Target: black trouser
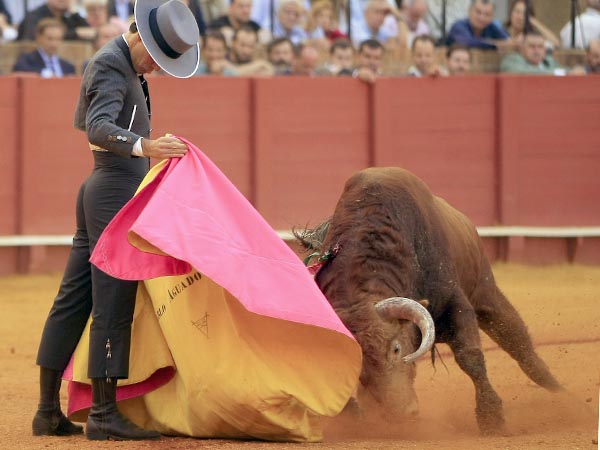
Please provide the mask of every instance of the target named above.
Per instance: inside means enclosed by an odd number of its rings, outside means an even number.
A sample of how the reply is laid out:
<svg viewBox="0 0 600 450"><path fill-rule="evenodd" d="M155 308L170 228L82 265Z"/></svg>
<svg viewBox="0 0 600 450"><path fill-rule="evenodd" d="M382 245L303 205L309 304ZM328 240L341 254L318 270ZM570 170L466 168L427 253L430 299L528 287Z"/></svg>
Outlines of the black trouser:
<svg viewBox="0 0 600 450"><path fill-rule="evenodd" d="M93 378L109 377L114 378L128 378L131 329L138 281L125 281L113 278L89 263L89 258L101 233L113 217L133 195L149 162L142 160L115 160L113 155L96 155L96 166L92 175L82 185L78 194L76 211L77 229L59 292L55 299L44 328L37 358L37 365L56 370L64 370L79 341L91 312L92 320L90 335L88 377Z"/></svg>

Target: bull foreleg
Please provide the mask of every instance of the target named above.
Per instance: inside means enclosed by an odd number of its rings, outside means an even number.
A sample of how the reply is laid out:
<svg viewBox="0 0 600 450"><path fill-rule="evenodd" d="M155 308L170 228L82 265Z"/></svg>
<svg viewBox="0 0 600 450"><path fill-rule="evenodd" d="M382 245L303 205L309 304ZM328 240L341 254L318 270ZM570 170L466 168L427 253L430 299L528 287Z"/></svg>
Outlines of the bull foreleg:
<svg viewBox="0 0 600 450"><path fill-rule="evenodd" d="M472 307L466 302L453 302L454 306L450 308L447 326L450 331L447 341L453 352L458 365L471 379L475 387L476 399L476 415L479 428L482 434L504 434L504 417L502 405L502 401L491 385L488 378L484 358L481 347L476 317Z"/></svg>
<svg viewBox="0 0 600 450"><path fill-rule="evenodd" d="M480 349L471 348L458 351L453 349L455 352L455 358L458 364L465 373L467 373L474 383L476 395L476 417L481 434L505 434L504 427L505 422L502 405L502 401L491 385L488 379L483 354Z"/></svg>

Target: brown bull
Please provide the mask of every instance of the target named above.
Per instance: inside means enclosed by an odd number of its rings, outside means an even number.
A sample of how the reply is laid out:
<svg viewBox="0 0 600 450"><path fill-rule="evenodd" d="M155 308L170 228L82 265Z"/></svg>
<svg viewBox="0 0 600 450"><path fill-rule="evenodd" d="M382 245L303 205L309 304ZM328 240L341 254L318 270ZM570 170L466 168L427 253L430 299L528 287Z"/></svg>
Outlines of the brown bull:
<svg viewBox="0 0 600 450"><path fill-rule="evenodd" d="M449 344L459 366L474 382L476 397L476 417L482 433L502 432L504 425L502 402L488 380L478 328L486 333L517 362L530 379L549 390L556 391L561 387L535 352L524 321L498 288L475 227L465 216L440 198L433 195L424 183L410 172L397 168L370 168L357 173L348 180L331 219L315 229L297 235L305 246L318 250L327 260L316 276L317 283L349 330L353 333L363 350L360 402L366 395L378 403L392 416L415 415L418 410L413 385L415 374L414 359L431 347L433 339L427 328L427 318L418 312L419 305L407 308L396 300L379 301L397 296L423 300L435 324L435 341ZM423 338L419 349L420 334L412 322L418 323Z"/></svg>

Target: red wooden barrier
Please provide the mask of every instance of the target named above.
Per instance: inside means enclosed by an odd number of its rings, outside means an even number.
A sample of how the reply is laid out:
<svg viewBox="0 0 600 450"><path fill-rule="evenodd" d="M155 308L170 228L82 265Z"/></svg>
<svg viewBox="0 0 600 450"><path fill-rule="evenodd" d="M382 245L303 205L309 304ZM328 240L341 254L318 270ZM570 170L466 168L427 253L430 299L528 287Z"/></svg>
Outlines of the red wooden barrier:
<svg viewBox="0 0 600 450"><path fill-rule="evenodd" d="M600 82L594 77L569 78L501 76L500 81L500 154L499 167L501 223L515 225L558 226L591 226L600 224L600 208L597 201L600 196L600 128L597 121L600 116ZM536 263L569 260L584 262L600 262L600 239L582 239L560 240L510 238L506 251L510 259Z"/></svg>
<svg viewBox="0 0 600 450"><path fill-rule="evenodd" d="M466 214L478 225L491 225L497 223L496 184L496 155L497 151L496 132L496 79L492 77L458 77L454 78L402 79L388 79L377 81L374 91L374 118L375 166L399 166L414 172L428 184L434 193L445 198L451 204Z"/></svg>
<svg viewBox="0 0 600 450"><path fill-rule="evenodd" d="M0 171L1 175L0 180L0 234L12 235L18 233L18 204L17 177L20 157L19 146L19 131L18 127L19 121L19 79L15 77L0 77L0 127L1 145ZM15 271L17 260L17 248L0 248L0 274L11 273Z"/></svg>
<svg viewBox="0 0 600 450"><path fill-rule="evenodd" d="M81 182L90 175L92 164L92 157L85 134L73 127L74 112L79 92L80 79L70 78L54 80L27 77L21 79L22 85L21 106L22 110L21 131L21 158L19 190L21 194L20 207L20 230L22 234L71 234L75 232L75 201ZM22 251L20 269L24 271L34 271L63 268L66 257L65 248L49 247L30 247Z"/></svg>
<svg viewBox="0 0 600 450"><path fill-rule="evenodd" d="M593 77L580 77L572 78L503 76L499 78L500 86L501 144L502 151L500 160L502 193L501 202L501 222L509 224L548 226L590 226L600 224L600 208L596 207L600 193L600 81Z"/></svg>
<svg viewBox="0 0 600 450"><path fill-rule="evenodd" d="M354 172L369 165L369 97L368 86L356 80L328 78L319 79L288 77L255 80L255 129L256 207L273 227L285 229L317 222L331 215L346 179Z"/></svg>
<svg viewBox="0 0 600 450"><path fill-rule="evenodd" d="M74 112L79 92L80 81L76 78L51 80L30 77L21 79L23 85L21 135L23 154L21 165L21 182L20 189L22 193L21 214L21 233L26 234L60 234L75 231L75 200L81 182L90 175L92 164L92 157L85 134L73 127Z"/></svg>
<svg viewBox="0 0 600 450"><path fill-rule="evenodd" d="M247 198L253 199L252 172L253 163L252 146L252 137L253 129L251 105L251 80L226 77L200 77L183 80L157 76L148 78L152 104L152 137L157 137L169 132L189 139L209 156Z"/></svg>
<svg viewBox="0 0 600 450"><path fill-rule="evenodd" d="M153 104L153 137L169 132L186 137L202 148L276 229L313 224L331 214L346 179L357 170L370 165L397 165L407 168L425 180L435 192L466 213L477 225L600 225L600 176L600 129L596 124L600 111L600 79L593 77L487 77L420 79L381 79L373 86L351 79L286 77L266 79L243 79L208 77L180 80L153 76L149 81ZM72 120L80 79L46 80L30 77L0 79L0 107L5 157L1 160L4 176L0 184L0 234L69 234L74 232L74 204L80 182L89 174L92 164L84 133L72 129ZM600 239L487 238L486 246L491 256L533 262L571 261L600 263ZM62 269L65 249L58 251L35 247L23 251L22 270ZM13 271L16 251L4 248L0 252L0 272Z"/></svg>

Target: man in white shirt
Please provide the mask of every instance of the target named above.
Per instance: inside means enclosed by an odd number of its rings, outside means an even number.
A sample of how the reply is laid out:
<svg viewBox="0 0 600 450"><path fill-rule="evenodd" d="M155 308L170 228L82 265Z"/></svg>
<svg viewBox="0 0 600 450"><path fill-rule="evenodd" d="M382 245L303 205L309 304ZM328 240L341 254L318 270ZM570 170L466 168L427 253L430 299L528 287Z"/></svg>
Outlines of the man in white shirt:
<svg viewBox="0 0 600 450"><path fill-rule="evenodd" d="M359 30L365 28L365 11L369 0L347 0L350 4L350 22L351 29L349 33L345 7L340 11L339 26L340 31L350 36L355 43L356 41L352 35L356 33ZM396 17L389 15L385 19L383 27L388 28L395 34L394 30L397 29ZM396 5L395 0L386 0L391 10L392 9L396 9Z"/></svg>
<svg viewBox="0 0 600 450"><path fill-rule="evenodd" d="M398 14L397 10L391 7L387 0L368 0L364 12L364 21L356 24L356 28L353 23L351 38L353 43L357 48L364 41L368 39L375 39L385 45L388 40L397 36L397 23L394 14ZM393 17L393 26L389 26L386 22L387 17Z"/></svg>
<svg viewBox="0 0 600 450"><path fill-rule="evenodd" d="M276 22L278 8L280 7L278 0L253 0L252 5L251 19L260 25L264 30L271 31L271 12ZM310 11L311 4L309 0L301 0L304 11ZM272 7L273 11L271 11Z"/></svg>
<svg viewBox="0 0 600 450"><path fill-rule="evenodd" d="M12 17L12 23L16 25L20 23L23 19L25 15L25 6L23 0L4 0L4 3L8 11ZM28 12L37 8L46 2L46 0L28 0L27 5Z"/></svg>
<svg viewBox="0 0 600 450"><path fill-rule="evenodd" d="M287 37L295 46L307 39L307 34L301 25L302 24L305 12L302 0L279 0L278 2L277 17L274 25L273 34L273 38L283 37Z"/></svg>
<svg viewBox="0 0 600 450"><path fill-rule="evenodd" d="M574 48L583 49L587 47L592 40L600 38L600 0L588 0L588 5L585 11L576 18L575 23L575 44ZM562 29L560 33L562 46L566 48L571 48L572 42L572 23L569 21Z"/></svg>
<svg viewBox="0 0 600 450"><path fill-rule="evenodd" d="M430 31L428 24L424 20L428 12L427 2L424 0L409 0L404 2L400 11L399 16L402 23L406 28L407 36L407 46L412 47L413 40L416 36L429 35Z"/></svg>

